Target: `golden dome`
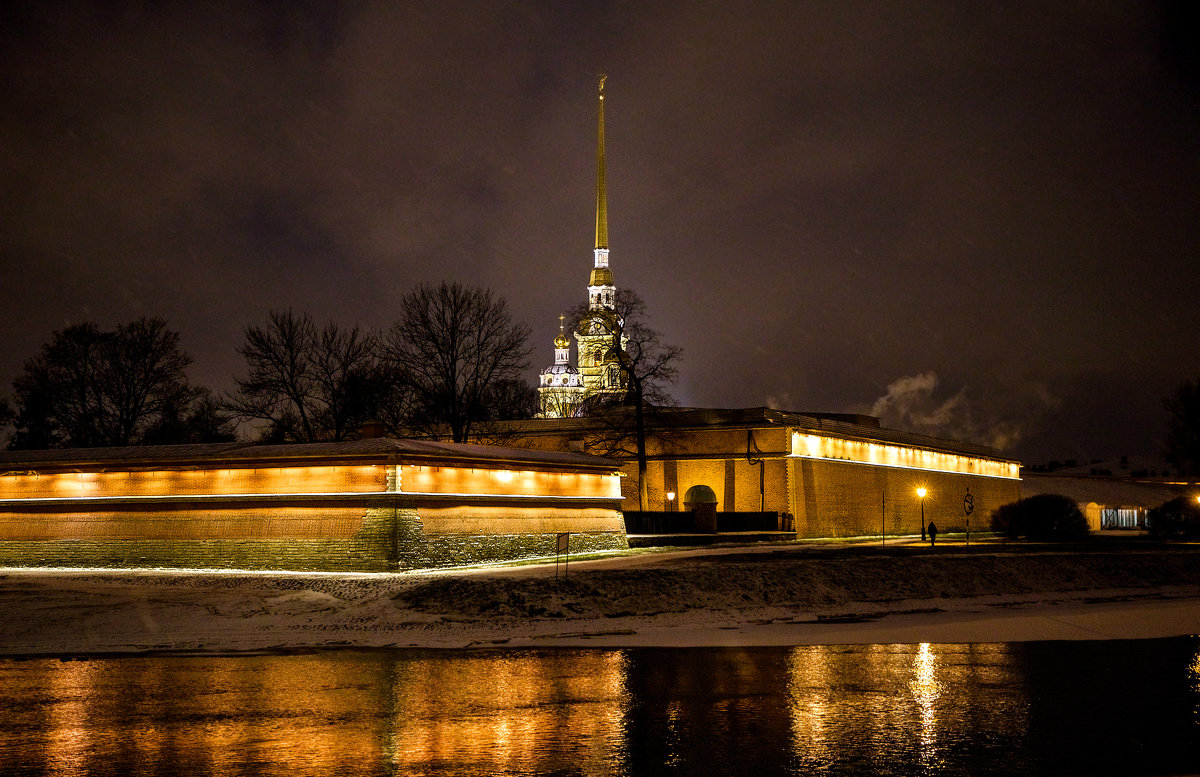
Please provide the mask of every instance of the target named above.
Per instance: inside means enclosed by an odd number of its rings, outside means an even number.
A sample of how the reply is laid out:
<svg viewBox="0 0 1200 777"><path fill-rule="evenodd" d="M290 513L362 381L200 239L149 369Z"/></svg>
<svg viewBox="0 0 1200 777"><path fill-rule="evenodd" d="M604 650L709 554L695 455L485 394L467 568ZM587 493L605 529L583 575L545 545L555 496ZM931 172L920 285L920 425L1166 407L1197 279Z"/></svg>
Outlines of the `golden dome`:
<svg viewBox="0 0 1200 777"><path fill-rule="evenodd" d="M569 348L570 342L566 335L561 330L554 340L555 347L559 349L564 349Z"/></svg>
<svg viewBox="0 0 1200 777"><path fill-rule="evenodd" d="M597 267L592 270L589 285L593 287L598 286L611 286L614 284L612 271L606 267Z"/></svg>

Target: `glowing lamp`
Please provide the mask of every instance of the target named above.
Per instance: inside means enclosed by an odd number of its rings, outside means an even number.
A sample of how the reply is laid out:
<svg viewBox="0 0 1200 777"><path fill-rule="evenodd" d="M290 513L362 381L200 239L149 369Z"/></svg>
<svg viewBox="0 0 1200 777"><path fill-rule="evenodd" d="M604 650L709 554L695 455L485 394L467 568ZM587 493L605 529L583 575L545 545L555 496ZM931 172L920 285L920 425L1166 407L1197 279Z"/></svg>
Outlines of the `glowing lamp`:
<svg viewBox="0 0 1200 777"><path fill-rule="evenodd" d="M927 493L926 488L922 486L916 489L916 493L920 500L921 516L921 537L923 543L926 539L926 529L924 511L924 499Z"/></svg>

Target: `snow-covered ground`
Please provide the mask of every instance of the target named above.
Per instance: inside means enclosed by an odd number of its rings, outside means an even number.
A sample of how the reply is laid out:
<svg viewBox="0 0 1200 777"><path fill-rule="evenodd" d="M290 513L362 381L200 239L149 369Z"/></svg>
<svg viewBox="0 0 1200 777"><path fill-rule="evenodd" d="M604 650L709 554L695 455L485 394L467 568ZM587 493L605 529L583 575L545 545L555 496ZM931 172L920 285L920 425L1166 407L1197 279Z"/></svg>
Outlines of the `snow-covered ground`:
<svg viewBox="0 0 1200 777"><path fill-rule="evenodd" d="M1175 636L1200 632L1200 547L1099 543L1080 551L993 544L923 546L890 542L885 549L877 545L793 544L645 552L570 563L568 578L553 563L402 574L348 574L173 571L0 570L0 653L11 655L77 655L120 652L296 650L347 647L695 646L1007 641Z"/></svg>

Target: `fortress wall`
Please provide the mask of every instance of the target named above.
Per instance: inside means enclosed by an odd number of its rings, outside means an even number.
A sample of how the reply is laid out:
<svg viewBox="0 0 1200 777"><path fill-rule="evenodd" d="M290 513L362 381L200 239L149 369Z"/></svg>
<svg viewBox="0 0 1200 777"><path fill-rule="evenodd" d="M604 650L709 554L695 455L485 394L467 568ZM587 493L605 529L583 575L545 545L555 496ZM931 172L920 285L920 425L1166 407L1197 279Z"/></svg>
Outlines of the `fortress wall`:
<svg viewBox="0 0 1200 777"><path fill-rule="evenodd" d="M923 485L927 490L924 505L925 522L936 522L940 531L964 531L968 523L963 500L969 489L974 508L970 516L971 530L990 531L989 516L997 507L1020 499L1020 481L972 475L891 468L836 461L796 459L791 462L794 474L791 495L797 530L803 537L879 535L885 526L887 534L915 534L920 532L922 502L915 490Z"/></svg>

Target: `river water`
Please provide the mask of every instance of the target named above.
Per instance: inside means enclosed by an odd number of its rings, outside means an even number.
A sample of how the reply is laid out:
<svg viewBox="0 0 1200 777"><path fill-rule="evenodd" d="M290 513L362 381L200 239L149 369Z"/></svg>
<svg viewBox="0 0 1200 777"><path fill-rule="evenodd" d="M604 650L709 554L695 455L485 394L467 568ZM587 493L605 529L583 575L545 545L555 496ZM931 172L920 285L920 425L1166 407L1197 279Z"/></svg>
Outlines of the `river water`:
<svg viewBox="0 0 1200 777"><path fill-rule="evenodd" d="M961 645L824 646L762 649L597 649L481 652L341 651L288 655L0 660L0 773L7 775L479 775L520 774L569 775L890 775L1179 774L1200 772L1200 638L1162 640Z"/></svg>

